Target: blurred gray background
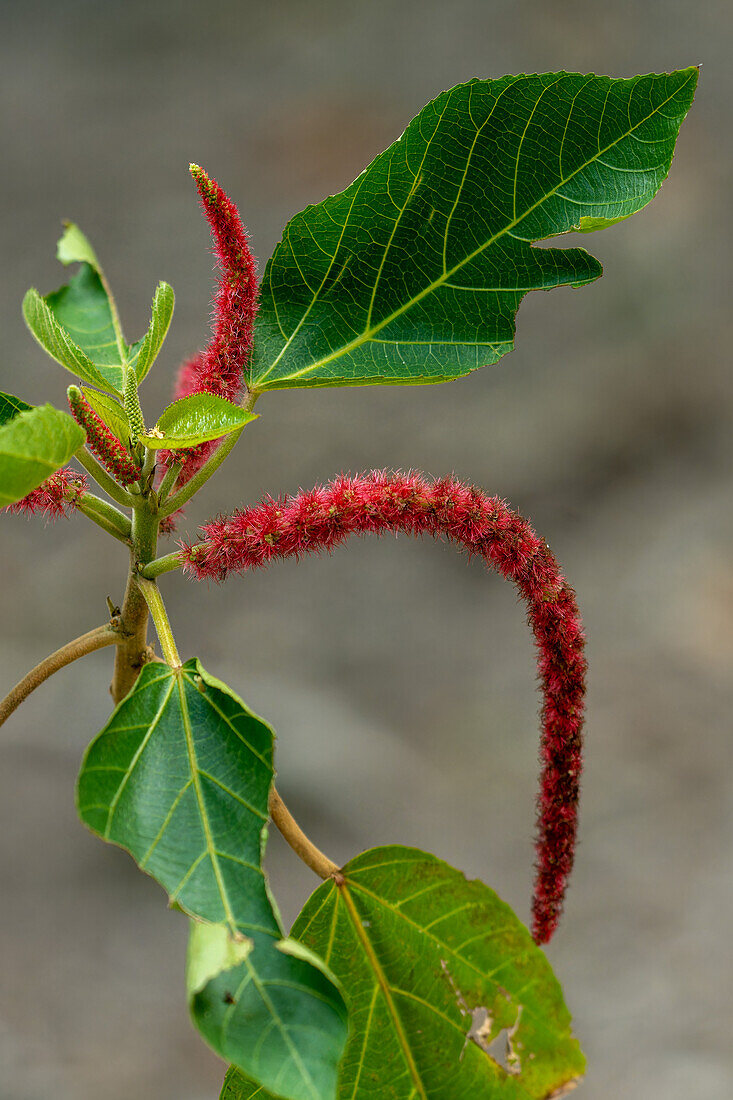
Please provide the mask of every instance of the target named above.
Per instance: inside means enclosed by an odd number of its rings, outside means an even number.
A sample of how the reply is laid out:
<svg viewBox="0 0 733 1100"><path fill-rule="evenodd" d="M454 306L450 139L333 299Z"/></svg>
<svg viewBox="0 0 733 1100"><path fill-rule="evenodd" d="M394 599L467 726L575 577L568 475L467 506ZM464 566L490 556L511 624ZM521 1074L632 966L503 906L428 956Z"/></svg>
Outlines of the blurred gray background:
<svg viewBox="0 0 733 1100"><path fill-rule="evenodd" d="M452 471L510 499L548 539L579 594L591 667L581 842L564 921L549 950L590 1062L583 1100L728 1100L733 1090L732 793L733 517L731 511L730 305L732 9L722 1L426 0L218 2L4 2L0 5L0 182L2 389L63 406L67 379L24 332L19 303L29 284L48 292L65 278L53 255L61 217L77 220L91 237L116 291L128 334L143 332L155 282L165 277L178 293L173 330L142 398L152 414L166 402L177 361L206 342L212 281L210 241L186 170L190 159L203 164L233 194L249 227L261 268L292 213L346 186L434 94L468 77L563 68L623 75L704 63L696 104L684 126L670 178L647 211L583 242L605 263L605 278L586 289L529 295L519 313L516 351L497 365L448 386L282 392L265 397L233 458L188 513L188 530L218 511L350 470L414 466L435 475ZM379 843L418 844L488 882L527 919L531 885L538 704L531 638L511 587L443 545L388 539L355 541L335 554L212 587L166 577L165 590L183 655L197 654L279 730L279 786L308 831L338 861ZM0 784L0 1097L4 1100L214 1100L224 1069L189 1027L183 992L186 922L122 852L99 843L76 822L72 789L83 748L108 717L110 653L102 651L45 684L3 730ZM120 598L126 558L81 519L51 525L1 517L1 682L8 687L48 651L104 620L106 594ZM288 923L317 882L273 834L267 862Z"/></svg>

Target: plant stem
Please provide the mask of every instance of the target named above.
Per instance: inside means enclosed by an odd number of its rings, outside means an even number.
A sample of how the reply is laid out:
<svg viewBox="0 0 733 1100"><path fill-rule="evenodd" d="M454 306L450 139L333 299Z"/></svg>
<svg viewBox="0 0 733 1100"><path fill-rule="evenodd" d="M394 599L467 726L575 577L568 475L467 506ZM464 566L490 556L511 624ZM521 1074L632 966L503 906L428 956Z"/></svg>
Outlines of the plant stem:
<svg viewBox="0 0 733 1100"><path fill-rule="evenodd" d="M140 506L141 498L134 496L118 485L95 458L86 449L82 448L73 455L103 490L117 503L126 508L136 508Z"/></svg>
<svg viewBox="0 0 733 1100"><path fill-rule="evenodd" d="M169 554L153 560L140 571L140 576L145 579L153 580L162 574L172 571L181 567L183 563L179 551L176 551Z"/></svg>
<svg viewBox="0 0 733 1100"><path fill-rule="evenodd" d="M154 622L162 650L167 663L173 668L180 668L181 663L169 620L159 588L155 582L138 577L138 586L145 599Z"/></svg>
<svg viewBox="0 0 733 1100"><path fill-rule="evenodd" d="M110 623L100 626L68 643L53 653L29 672L0 703L0 726L27 696L54 673L81 657L98 649L115 644L120 645L122 638L118 622L113 619Z"/></svg>
<svg viewBox="0 0 733 1100"><path fill-rule="evenodd" d="M227 457L235 445L247 424L230 433L202 467L165 505L160 512L161 518L165 518L182 507L203 485L212 476ZM249 392L241 407L247 411L251 411L259 397L259 393Z"/></svg>
<svg viewBox="0 0 733 1100"><path fill-rule="evenodd" d="M121 621L126 640L117 649L114 671L110 691L115 702L119 702L132 688L143 665L153 657L147 643L148 606L139 586L139 564L151 561L155 555L158 531L158 516L152 513L149 502L143 499L142 505L134 511L132 521L130 564L121 614Z"/></svg>
<svg viewBox="0 0 733 1100"><path fill-rule="evenodd" d="M160 506L174 489L182 464L174 464L168 468L158 489L157 493L159 505Z"/></svg>
<svg viewBox="0 0 733 1100"><path fill-rule="evenodd" d="M303 862L323 879L328 879L339 871L339 867L314 845L298 825L277 791L273 785L270 792L269 803L269 810L271 818L286 841Z"/></svg>
<svg viewBox="0 0 733 1100"><path fill-rule="evenodd" d="M130 546L132 525L130 519L112 505L91 493L86 493L75 502L76 508L92 521L114 537Z"/></svg>

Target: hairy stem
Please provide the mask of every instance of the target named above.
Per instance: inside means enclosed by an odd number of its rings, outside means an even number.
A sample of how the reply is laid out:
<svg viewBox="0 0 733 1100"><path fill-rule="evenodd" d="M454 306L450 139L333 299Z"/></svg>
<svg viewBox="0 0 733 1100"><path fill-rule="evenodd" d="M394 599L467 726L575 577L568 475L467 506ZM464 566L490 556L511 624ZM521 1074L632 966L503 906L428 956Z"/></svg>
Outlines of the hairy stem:
<svg viewBox="0 0 733 1100"><path fill-rule="evenodd" d="M277 791L273 785L270 792L269 803L270 817L288 844L304 863L323 879L328 879L339 871L339 867L314 845L298 825Z"/></svg>
<svg viewBox="0 0 733 1100"><path fill-rule="evenodd" d="M86 654L110 645L118 645L123 641L118 620L114 619L109 623L94 629L68 643L49 656L29 672L0 703L0 726L27 697L27 696L54 673Z"/></svg>
<svg viewBox="0 0 733 1100"><path fill-rule="evenodd" d="M168 616L157 584L153 581L138 578L138 586L144 597L155 625L160 645L167 663L173 668L180 668L181 663Z"/></svg>
<svg viewBox="0 0 733 1100"><path fill-rule="evenodd" d="M168 501L160 512L161 518L166 518L182 507L206 482L216 471L228 456L240 437L246 425L243 426L226 436L224 440L198 472L172 497ZM259 394L252 392L248 392L241 406L245 411L251 411L257 401Z"/></svg>
<svg viewBox="0 0 733 1100"><path fill-rule="evenodd" d="M184 563L184 560L179 550L153 560L141 570L140 576L146 579L152 580L165 573L181 568Z"/></svg>
<svg viewBox="0 0 733 1100"><path fill-rule="evenodd" d="M138 508L141 503L141 497L133 495L118 485L95 458L84 448L80 448L74 455L77 460L97 483L117 504L127 508Z"/></svg>
<svg viewBox="0 0 733 1100"><path fill-rule="evenodd" d="M126 588L121 611L121 621L125 641L117 648L113 677L110 689L114 702L119 702L132 688L143 665L153 657L147 643L148 606L139 585L139 565L154 559L157 542L158 528L158 517L149 510L149 505L146 500L143 506L133 513L132 525L130 563Z"/></svg>
<svg viewBox="0 0 733 1100"><path fill-rule="evenodd" d="M112 505L90 493L85 493L76 503L76 509L108 533L126 544L131 546L131 537L132 525L129 518Z"/></svg>

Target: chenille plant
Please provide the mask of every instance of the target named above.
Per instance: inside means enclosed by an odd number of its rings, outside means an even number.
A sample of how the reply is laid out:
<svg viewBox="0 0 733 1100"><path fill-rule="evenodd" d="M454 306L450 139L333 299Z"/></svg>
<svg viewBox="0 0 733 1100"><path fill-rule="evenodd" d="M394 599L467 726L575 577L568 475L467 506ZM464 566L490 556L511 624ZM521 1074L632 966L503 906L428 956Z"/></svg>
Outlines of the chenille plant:
<svg viewBox="0 0 733 1100"><path fill-rule="evenodd" d="M515 313L528 290L587 285L601 275L601 264L584 249L532 246L567 232L591 233L627 218L649 203L669 171L678 130L694 96L696 68L623 80L564 72L470 81L436 97L348 189L294 216L257 283L255 265L234 203L200 166L190 167L219 261L213 331L207 347L181 366L172 403L156 418L146 420L137 392L161 349L173 314L173 290L157 286L148 333L129 345L96 252L75 224L67 224L57 250L61 263L80 265L67 284L49 295L29 290L22 309L34 339L77 380L68 390L69 413L0 394L0 502L7 510L58 517L78 512L125 546L130 561L124 595L103 624L61 648L25 677L0 705L0 722L49 675L92 650L114 646L113 714L84 754L77 786L79 818L99 837L125 849L191 920L186 988L193 1022L209 1045L231 1064L220 1095L228 1100L459 1100L560 1097L577 1085L585 1066L560 989L540 946L550 939L561 915L576 839L585 676L582 629L575 596L543 538L502 499L453 478L381 470L334 480L293 496L271 496L203 525L200 539L159 556L158 537L175 531L187 502L213 475L251 422L260 396L282 388L443 382L495 362L513 348ZM195 657L180 658L158 583L172 569L215 580L342 544L352 535L389 532L444 538L515 584L536 642L542 702L532 933L494 892L426 852L397 845L368 850L340 868L317 849L293 819L274 787L273 730ZM262 865L269 819L322 882L286 935ZM148 642L148 617L154 621L161 657Z"/></svg>

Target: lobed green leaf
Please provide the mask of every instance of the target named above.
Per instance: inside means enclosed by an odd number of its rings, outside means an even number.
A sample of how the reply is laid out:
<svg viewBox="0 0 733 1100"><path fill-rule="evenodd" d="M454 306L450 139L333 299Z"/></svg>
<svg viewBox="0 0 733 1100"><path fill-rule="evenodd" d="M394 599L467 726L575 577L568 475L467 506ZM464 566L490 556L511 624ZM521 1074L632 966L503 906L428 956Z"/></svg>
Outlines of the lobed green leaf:
<svg viewBox="0 0 733 1100"><path fill-rule="evenodd" d="M139 438L149 448L182 449L222 437L239 428L256 418L257 414L247 411L225 399L208 393L199 393L175 401L162 414L152 432Z"/></svg>
<svg viewBox="0 0 733 1100"><path fill-rule="evenodd" d="M292 937L321 954L342 984L349 1009L351 1030L339 1077L338 1100L416 1100L455 1100L459 1097L480 1097L484 1100L548 1100L570 1091L584 1071L585 1061L571 1030L571 1021L558 984L546 958L511 909L484 884L469 880L439 859L415 849L392 846L367 851L342 868L343 882L328 881L313 894L293 926ZM254 1091L253 1082L235 1069L229 1069L221 1100L272 1100L270 1093Z"/></svg>
<svg viewBox="0 0 733 1100"><path fill-rule="evenodd" d="M588 232L614 224L643 208L655 194L669 170L678 131L694 95L698 69L688 70L623 79L563 72L470 81L443 93L425 107L396 142L374 160L348 189L294 216L267 265L261 287L250 382L253 389L354 384L439 382L455 378L498 359L513 348L516 311L528 290L585 285L602 275L601 263L582 249L533 248L532 243L572 231Z"/></svg>
<svg viewBox="0 0 733 1100"><path fill-rule="evenodd" d="M86 752L78 782L77 803L81 820L101 837L128 850L138 864L167 890L171 901L194 918L188 979L192 1017L204 1037L218 1052L288 1100L330 1100L335 1094L338 1061L346 1039L346 1013L341 995L319 959L285 943L261 864L266 835L269 792L273 776L273 732L194 658L177 669L156 661L145 665L135 685Z"/></svg>
<svg viewBox="0 0 733 1100"><path fill-rule="evenodd" d="M15 503L41 484L58 469L64 466L85 441L85 433L70 416L48 404L37 407L27 407L0 424L0 507ZM6 412L15 401L20 405L26 404L2 394L7 399Z"/></svg>

